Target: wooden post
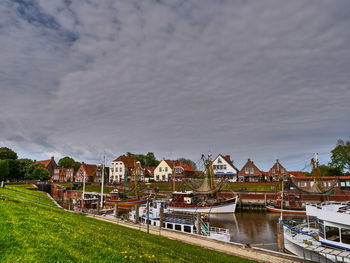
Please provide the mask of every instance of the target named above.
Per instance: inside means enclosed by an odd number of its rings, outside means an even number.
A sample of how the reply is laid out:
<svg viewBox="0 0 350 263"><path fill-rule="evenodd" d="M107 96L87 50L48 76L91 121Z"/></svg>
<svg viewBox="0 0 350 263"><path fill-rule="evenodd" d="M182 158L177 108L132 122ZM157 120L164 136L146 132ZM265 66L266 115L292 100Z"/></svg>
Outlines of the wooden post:
<svg viewBox="0 0 350 263"><path fill-rule="evenodd" d="M115 203L114 208L114 217L117 218L118 216L118 203Z"/></svg>
<svg viewBox="0 0 350 263"><path fill-rule="evenodd" d="M284 238L283 233L284 235L283 231L284 233L283 224L280 222L277 223L278 231L278 248L279 252L284 252Z"/></svg>
<svg viewBox="0 0 350 263"><path fill-rule="evenodd" d="M267 203L267 199L266 192L264 194L264 204L266 208Z"/></svg>
<svg viewBox="0 0 350 263"><path fill-rule="evenodd" d="M160 224L159 228L161 229L163 227L164 215L164 209L162 205L160 208Z"/></svg>
<svg viewBox="0 0 350 263"><path fill-rule="evenodd" d="M139 220L139 206L137 205L135 205L135 222L133 223L137 224Z"/></svg>
<svg viewBox="0 0 350 263"><path fill-rule="evenodd" d="M69 198L68 201L68 210L71 210L71 198Z"/></svg>
<svg viewBox="0 0 350 263"><path fill-rule="evenodd" d="M198 213L196 215L196 222L197 234L200 235L201 233L201 215L202 214Z"/></svg>
<svg viewBox="0 0 350 263"><path fill-rule="evenodd" d="M100 208L100 203L101 202L97 201L97 214L99 214Z"/></svg>
<svg viewBox="0 0 350 263"><path fill-rule="evenodd" d="M84 205L84 199L82 199L81 202L81 210L83 213Z"/></svg>

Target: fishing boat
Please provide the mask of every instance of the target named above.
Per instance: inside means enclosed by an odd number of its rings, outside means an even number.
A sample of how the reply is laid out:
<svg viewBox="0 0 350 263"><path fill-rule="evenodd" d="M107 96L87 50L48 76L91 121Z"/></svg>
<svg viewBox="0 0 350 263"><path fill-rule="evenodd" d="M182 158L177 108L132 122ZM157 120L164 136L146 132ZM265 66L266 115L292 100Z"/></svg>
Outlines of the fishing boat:
<svg viewBox="0 0 350 263"><path fill-rule="evenodd" d="M302 221L298 220L280 220L283 226L283 232L284 246L286 250L307 260L319 262L350 262L350 202L345 202L341 203L337 202L325 202L320 204L306 204L307 219Z"/></svg>
<svg viewBox="0 0 350 263"><path fill-rule="evenodd" d="M105 201L105 206L114 206L116 203L118 206L118 208L125 209L131 209L133 206L138 205L146 204L147 200L147 197L140 197L138 191L138 183L139 173L141 168L140 163L135 161L133 167L126 167L124 176L124 180L123 184L118 190L117 186L110 194L111 198ZM129 173L132 176L129 179ZM130 192L132 196L130 196Z"/></svg>
<svg viewBox="0 0 350 263"><path fill-rule="evenodd" d="M149 211L147 211L147 205L141 205L138 209L138 213L133 209L129 214L129 220L135 222L137 218L137 221L142 224L148 224L152 226L161 227L168 230L177 231L190 234L199 234L206 237L227 242L230 241L230 233L228 229L215 227L210 227L209 221L207 216L198 214L190 213L186 213L174 212L170 210L165 200L152 200L149 205ZM200 227L199 232L197 227Z"/></svg>
<svg viewBox="0 0 350 263"><path fill-rule="evenodd" d="M199 184L189 180L185 181L186 185L188 186L193 190L189 191L178 192L174 191L167 208L171 211L194 213L218 214L227 213L234 213L235 211L238 200L238 195L228 199L218 197L217 193L223 189L227 182L227 178L221 178L219 181L215 178L212 166L212 162L209 154L207 161L202 154L202 158L205 166L205 170L204 177Z"/></svg>
<svg viewBox="0 0 350 263"><path fill-rule="evenodd" d="M300 198L298 195L291 193L286 193L278 192L276 202L273 202L266 206L267 211L275 213L293 214L306 215L306 211L305 207L300 200Z"/></svg>

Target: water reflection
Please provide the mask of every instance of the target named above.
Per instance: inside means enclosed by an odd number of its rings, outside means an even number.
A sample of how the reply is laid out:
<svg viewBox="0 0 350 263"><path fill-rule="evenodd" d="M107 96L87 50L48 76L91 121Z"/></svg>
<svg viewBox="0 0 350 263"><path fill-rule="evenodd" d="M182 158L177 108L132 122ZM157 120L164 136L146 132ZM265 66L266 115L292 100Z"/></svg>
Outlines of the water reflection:
<svg viewBox="0 0 350 263"><path fill-rule="evenodd" d="M231 234L231 241L246 244L250 244L267 249L278 250L277 239L277 225L280 214L263 212L240 212L233 214L211 215L210 218L210 225L229 229ZM295 215L284 215L284 218L305 218L305 216Z"/></svg>

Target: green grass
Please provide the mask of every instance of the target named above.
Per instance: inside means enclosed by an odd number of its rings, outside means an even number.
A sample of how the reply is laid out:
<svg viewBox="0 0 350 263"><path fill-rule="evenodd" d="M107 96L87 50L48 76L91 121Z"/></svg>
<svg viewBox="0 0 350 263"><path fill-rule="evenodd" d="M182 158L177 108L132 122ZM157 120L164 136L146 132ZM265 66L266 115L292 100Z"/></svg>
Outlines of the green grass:
<svg viewBox="0 0 350 263"><path fill-rule="evenodd" d="M238 191L242 189L247 189L247 191L275 191L279 189L279 185L277 184L253 184L235 183L230 183L232 184L227 184L224 189L225 190L231 190Z"/></svg>
<svg viewBox="0 0 350 263"><path fill-rule="evenodd" d="M101 221L78 214L70 213L54 208L42 206L38 208L36 204L31 202L4 196L0 196L0 262L125 262L129 261L140 262L253 262L248 260L176 241ZM18 189L28 192L22 185Z"/></svg>

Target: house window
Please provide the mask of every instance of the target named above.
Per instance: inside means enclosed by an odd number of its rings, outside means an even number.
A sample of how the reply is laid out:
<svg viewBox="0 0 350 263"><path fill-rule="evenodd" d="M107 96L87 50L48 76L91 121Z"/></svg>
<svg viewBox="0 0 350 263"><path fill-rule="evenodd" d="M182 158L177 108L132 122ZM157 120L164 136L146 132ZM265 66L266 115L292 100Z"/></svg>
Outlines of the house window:
<svg viewBox="0 0 350 263"><path fill-rule="evenodd" d="M159 175L156 176L156 181L159 181Z"/></svg>
<svg viewBox="0 0 350 263"><path fill-rule="evenodd" d="M159 172L162 172L162 168L160 166L159 168Z"/></svg>
<svg viewBox="0 0 350 263"><path fill-rule="evenodd" d="M223 169L226 170L226 165L223 165Z"/></svg>
<svg viewBox="0 0 350 263"><path fill-rule="evenodd" d="M168 170L168 167L165 167L165 172L169 171Z"/></svg>
<svg viewBox="0 0 350 263"><path fill-rule="evenodd" d="M245 174L249 174L249 168L245 168Z"/></svg>
<svg viewBox="0 0 350 263"><path fill-rule="evenodd" d="M165 181L165 175L162 175L162 181Z"/></svg>
<svg viewBox="0 0 350 263"><path fill-rule="evenodd" d="M120 172L122 172L122 167L120 167Z"/></svg>
<svg viewBox="0 0 350 263"><path fill-rule="evenodd" d="M217 168L217 166L215 165L213 165L213 169L216 170Z"/></svg>
<svg viewBox="0 0 350 263"><path fill-rule="evenodd" d="M284 173L284 169L281 169L281 173Z"/></svg>
<svg viewBox="0 0 350 263"><path fill-rule="evenodd" d="M254 174L254 168L250 168L250 174Z"/></svg>
<svg viewBox="0 0 350 263"><path fill-rule="evenodd" d="M272 169L272 173L275 173L275 169Z"/></svg>
<svg viewBox="0 0 350 263"><path fill-rule="evenodd" d="M219 157L218 162L218 163L222 163L222 161Z"/></svg>

